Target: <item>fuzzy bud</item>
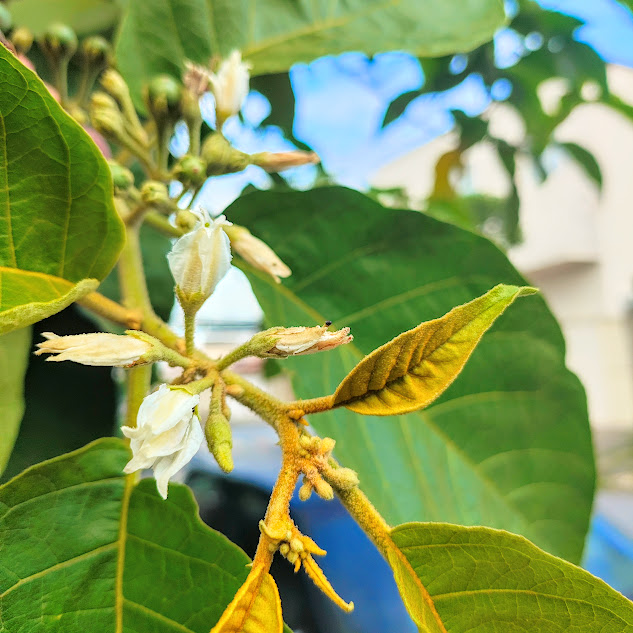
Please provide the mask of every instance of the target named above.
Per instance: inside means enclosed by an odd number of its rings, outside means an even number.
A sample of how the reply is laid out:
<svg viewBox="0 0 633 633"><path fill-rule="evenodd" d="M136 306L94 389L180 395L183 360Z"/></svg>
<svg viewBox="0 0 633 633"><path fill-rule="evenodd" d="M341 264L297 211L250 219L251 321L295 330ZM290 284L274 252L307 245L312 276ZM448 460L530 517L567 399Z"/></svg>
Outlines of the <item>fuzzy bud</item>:
<svg viewBox="0 0 633 633"><path fill-rule="evenodd" d="M93 71L97 73L106 68L110 62L111 52L111 47L108 41L104 38L100 36L92 36L85 39L81 45L81 53L85 62Z"/></svg>
<svg viewBox="0 0 633 633"><path fill-rule="evenodd" d="M315 152L297 151L290 151L286 152L273 153L269 152L258 153L251 155L252 164L256 165L270 173L275 173L296 167L308 164L317 164L321 161L319 157Z"/></svg>
<svg viewBox="0 0 633 633"><path fill-rule="evenodd" d="M311 496L314 488L309 482L304 482L300 488L298 494L299 499L304 502L308 500Z"/></svg>
<svg viewBox="0 0 633 633"><path fill-rule="evenodd" d="M334 449L336 442L333 438L326 437L321 440L319 449L322 454L329 454Z"/></svg>
<svg viewBox="0 0 633 633"><path fill-rule="evenodd" d="M205 429L205 434L209 449L214 456L218 464L223 471L227 473L233 471L232 444L232 436L230 424L224 415L219 413L211 413L208 418Z"/></svg>
<svg viewBox="0 0 633 633"><path fill-rule="evenodd" d="M212 293L219 282L229 270L231 258L230 243L222 227L228 223L223 215L212 221L205 210L199 209L198 214L199 220L194 229L177 240L168 256L168 263L176 284L176 293L185 313L197 310Z"/></svg>
<svg viewBox="0 0 633 633"><path fill-rule="evenodd" d="M271 341L274 343L265 349L258 351L257 356L264 358L285 358L289 356L310 354L329 350L352 341L353 337L349 333L349 327L333 332L328 332L329 321L324 326L308 327L292 327L288 328L274 327L260 333L253 338L254 344L257 339L261 339L262 343Z"/></svg>
<svg viewBox="0 0 633 633"><path fill-rule="evenodd" d="M249 74L250 64L243 62L239 51L235 50L221 63L217 73L209 73L209 81L215 100L217 128L219 131L226 119L238 113L249 91Z"/></svg>
<svg viewBox="0 0 633 633"><path fill-rule="evenodd" d="M39 42L42 49L52 62L66 61L72 57L77 50L78 44L77 36L73 29L66 24L56 23L49 26L41 38Z"/></svg>
<svg viewBox="0 0 633 633"><path fill-rule="evenodd" d="M329 484L324 480L320 477L315 478L312 484L317 494L322 498L326 500L332 500L334 496L333 490L330 484Z"/></svg>
<svg viewBox="0 0 633 633"><path fill-rule="evenodd" d="M114 161L108 161L108 166L109 166L114 186L117 190L124 191L130 188L134 183L134 175L130 170Z"/></svg>
<svg viewBox="0 0 633 633"><path fill-rule="evenodd" d="M185 90L194 95L199 99L205 94L209 88L210 81L209 78L209 71L204 67L187 60L184 64L185 66L185 71L183 75L183 83Z"/></svg>
<svg viewBox="0 0 633 633"><path fill-rule="evenodd" d="M197 215L187 209L179 209L176 214L175 218L175 222L176 226L186 232L192 230L199 219Z"/></svg>
<svg viewBox="0 0 633 633"><path fill-rule="evenodd" d="M282 556L286 557L290 552L290 546L289 544L284 542L280 545L279 550L282 555Z"/></svg>
<svg viewBox="0 0 633 633"><path fill-rule="evenodd" d="M177 80L168 75L160 75L153 78L147 86L145 92L145 101L148 109L155 121L158 128L162 128L168 125L172 125L180 118L181 112L182 86Z"/></svg>
<svg viewBox="0 0 633 633"><path fill-rule="evenodd" d="M50 361L62 361L69 360L80 364L94 366L110 366L127 367L151 362L151 358L145 359L145 355L150 356L153 346L148 342L131 336L106 333L97 333L63 336L59 336L49 332L45 332L41 335L48 340L38 344L35 355L52 354L45 360Z"/></svg>
<svg viewBox="0 0 633 633"><path fill-rule="evenodd" d="M290 549L294 552L300 553L300 552L304 551L304 546L302 541L298 538L292 538L290 541Z"/></svg>
<svg viewBox="0 0 633 633"><path fill-rule="evenodd" d="M234 148L230 144L220 133L212 133L206 137L202 145L201 154L202 159L206 162L206 172L207 176L216 176L243 171L251 162L249 155Z"/></svg>
<svg viewBox="0 0 633 633"><path fill-rule="evenodd" d="M327 477L332 484L337 488L343 490L349 490L359 485L359 479L357 473L353 470L349 468L333 468L327 470Z"/></svg>
<svg viewBox="0 0 633 633"><path fill-rule="evenodd" d="M33 34L27 27L20 27L12 31L11 40L18 54L25 55L29 52L32 46L34 38Z"/></svg>
<svg viewBox="0 0 633 633"><path fill-rule="evenodd" d="M174 210L174 206L173 202L170 198L167 186L162 182L151 180L143 182L140 192L142 202L147 206L165 214L169 214Z"/></svg>
<svg viewBox="0 0 633 633"><path fill-rule="evenodd" d="M91 96L90 111L90 116L92 124L96 131L102 134L108 139L117 141L125 136L124 124L122 114L113 98L102 92L96 92Z"/></svg>
<svg viewBox="0 0 633 633"><path fill-rule="evenodd" d="M249 230L244 227L234 225L226 230L228 236L231 241L232 248L236 252L248 263L254 267L267 273L274 279L276 283L280 283L280 278L288 278L291 274L291 270L276 254L268 245L258 238L252 235Z"/></svg>
<svg viewBox="0 0 633 633"><path fill-rule="evenodd" d="M299 557L299 553L292 551L291 551L286 555L286 558L291 564L295 564Z"/></svg>
<svg viewBox="0 0 633 633"><path fill-rule="evenodd" d="M207 166L204 160L196 156L188 154L179 159L173 169L173 176L183 184L187 188L200 188L206 179L206 170Z"/></svg>

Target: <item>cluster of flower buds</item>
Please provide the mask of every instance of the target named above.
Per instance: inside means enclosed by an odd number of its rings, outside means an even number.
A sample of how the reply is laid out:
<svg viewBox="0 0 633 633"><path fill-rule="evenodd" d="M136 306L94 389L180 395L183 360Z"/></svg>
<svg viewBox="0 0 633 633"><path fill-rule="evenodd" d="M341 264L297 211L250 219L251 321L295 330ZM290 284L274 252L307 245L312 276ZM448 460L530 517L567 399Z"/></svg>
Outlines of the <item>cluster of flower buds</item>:
<svg viewBox="0 0 633 633"><path fill-rule="evenodd" d="M145 398L139 409L136 427L122 426L122 433L129 438L133 457L124 468L124 472L131 473L141 469L152 468L159 493L163 498L167 498L169 480L192 459L199 449L204 439L204 434L198 417L195 411L200 399L199 394L192 394L185 389L176 387L169 387L163 384L159 389Z"/></svg>
<svg viewBox="0 0 633 633"><path fill-rule="evenodd" d="M207 212L201 208L196 211L198 221L192 230L177 240L168 256L168 263L176 284L176 295L185 313L195 313L212 293L219 282L229 270L231 259L230 241L222 228L229 224L223 215L212 221Z"/></svg>

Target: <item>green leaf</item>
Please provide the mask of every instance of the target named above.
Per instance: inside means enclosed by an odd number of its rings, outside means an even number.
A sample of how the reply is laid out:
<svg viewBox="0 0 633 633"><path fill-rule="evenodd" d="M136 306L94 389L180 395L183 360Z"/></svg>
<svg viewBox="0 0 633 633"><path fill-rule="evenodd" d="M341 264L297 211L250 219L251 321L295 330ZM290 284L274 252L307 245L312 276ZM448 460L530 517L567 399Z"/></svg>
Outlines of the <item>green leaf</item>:
<svg viewBox="0 0 633 633"><path fill-rule="evenodd" d="M116 0L47 0L43 2L39 0L22 0L10 6L15 25L27 27L37 35L41 34L50 24L61 22L69 25L80 35L89 35L97 31L103 31L113 26L120 12L120 9Z"/></svg>
<svg viewBox="0 0 633 633"><path fill-rule="evenodd" d="M462 369L483 335L514 300L523 295L534 294L535 288L501 285L497 286L484 295L464 305L456 307L441 318L425 322L413 329L403 333L366 356L343 380L334 394L334 404L365 415L395 415L419 410L434 401L450 386Z"/></svg>
<svg viewBox="0 0 633 633"><path fill-rule="evenodd" d="M130 633L144 631L155 633L208 633L248 575L248 557L222 535L206 527L197 516L197 508L188 487L171 485L167 502L157 494L154 480L147 479L134 486L134 477L124 477L121 470L131 455L121 439L108 438L31 468L0 488L0 542L3 546L0 567L0 609L4 631L58 633Z"/></svg>
<svg viewBox="0 0 633 633"><path fill-rule="evenodd" d="M293 63L310 61L320 56L358 50L369 55L394 49L404 49L421 56L435 56L469 50L493 37L494 32L504 21L503 3L499 0L475 0L465 3L455 0L404 0L400 2L386 2L382 0L345 0L334 3L322 0L298 6L295 0L260 0L256 3L235 2L231 0L156 0L150 3L140 0L129 0L123 19L116 47L118 65L138 100L143 84L152 76L159 73L180 74L185 58L205 64L212 55L226 56L233 49L240 49L246 59L252 63L254 74L285 72Z"/></svg>
<svg viewBox="0 0 633 633"><path fill-rule="evenodd" d="M0 475L4 471L15 442L24 411L23 381L28 363L31 338L30 328L24 328L0 336L0 392L3 396L0 400L0 435L2 439L0 446Z"/></svg>
<svg viewBox="0 0 633 633"><path fill-rule="evenodd" d="M0 333L28 325L59 311L82 296L94 290L113 266L123 243L123 226L113 207L111 177L105 160L88 135L59 106L36 75L17 61L4 47L0 46L0 73L4 87L0 94Z"/></svg>
<svg viewBox="0 0 633 633"><path fill-rule="evenodd" d="M585 396L579 381L564 367L564 345L560 329L540 296L510 307L483 339L458 378L436 403L422 411L390 418L357 415L343 408L309 418L318 433L336 438L336 458L359 473L363 490L390 524L423 519L499 527L521 533L548 550L573 560L579 560L588 524L594 485L594 465ZM499 282L521 286L526 284L501 251L484 238L416 212L386 209L361 194L340 188L323 188L305 193L253 193L238 200L226 211L228 219L246 226L269 244L294 272L280 285L244 265L270 325L315 325L332 319L335 327L351 326L354 342L328 352L292 358L283 362L293 377L297 397L308 398L333 393L340 381L368 352L421 321L435 318L478 296Z"/></svg>
<svg viewBox="0 0 633 633"><path fill-rule="evenodd" d="M412 523L396 527L391 533L393 540L410 565L403 565L396 555L388 557L395 566L394 572L402 596L421 631L436 631L422 626L416 612L424 603L424 594L414 580L419 580L425 586L448 633L464 633L472 631L479 633L549 633L555 631L573 631L577 633L624 633L633 631L633 604L602 581L582 569L543 551L524 538L504 531L481 527L470 528L446 524Z"/></svg>
<svg viewBox="0 0 633 633"><path fill-rule="evenodd" d="M601 190L603 181L601 169L596 159L591 152L590 152L576 143L567 142L565 143L559 143L572 157Z"/></svg>

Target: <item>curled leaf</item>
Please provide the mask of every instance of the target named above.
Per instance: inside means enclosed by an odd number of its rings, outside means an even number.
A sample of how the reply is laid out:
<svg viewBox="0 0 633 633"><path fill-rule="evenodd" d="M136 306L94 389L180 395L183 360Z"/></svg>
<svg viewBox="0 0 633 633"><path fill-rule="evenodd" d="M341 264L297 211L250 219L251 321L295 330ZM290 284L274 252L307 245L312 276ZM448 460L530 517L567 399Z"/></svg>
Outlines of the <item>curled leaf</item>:
<svg viewBox="0 0 633 633"><path fill-rule="evenodd" d="M533 288L500 284L475 300L453 309L441 318L426 322L413 329L403 333L365 357L341 382L334 395L334 402L358 413L369 415L396 415L421 409L435 400L450 385L460 372L484 333L503 312L517 297L536 292Z"/></svg>
<svg viewBox="0 0 633 633"><path fill-rule="evenodd" d="M224 612L218 622L209 633L282 633L283 625L281 603L277 587L273 579L263 564L254 564L246 580Z"/></svg>

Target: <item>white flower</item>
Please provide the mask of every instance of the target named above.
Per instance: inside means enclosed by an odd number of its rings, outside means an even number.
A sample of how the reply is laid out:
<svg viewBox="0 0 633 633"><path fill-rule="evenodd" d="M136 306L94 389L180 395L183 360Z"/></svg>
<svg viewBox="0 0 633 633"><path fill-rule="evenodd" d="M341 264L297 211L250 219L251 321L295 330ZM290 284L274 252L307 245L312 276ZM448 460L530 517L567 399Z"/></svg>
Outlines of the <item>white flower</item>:
<svg viewBox="0 0 633 633"><path fill-rule="evenodd" d="M232 248L246 261L253 266L267 273L272 276L276 283L280 283L280 278L285 278L291 276L291 270L266 243L251 234L249 230L243 227L235 226L226 229L226 231L231 241Z"/></svg>
<svg viewBox="0 0 633 633"><path fill-rule="evenodd" d="M133 456L124 469L124 473L131 473L143 468L153 468L158 490L161 496L166 500L169 480L192 459L199 449L204 438L199 419L193 410L199 403L200 396L191 394L183 389L171 388L162 383L159 389L145 398L139 409L136 427L122 427L123 434L131 439L130 446Z"/></svg>
<svg viewBox="0 0 633 633"><path fill-rule="evenodd" d="M48 340L38 344L35 355L48 354L57 354L47 358L46 361L59 361L70 360L84 365L101 366L128 366L134 364L145 354L152 349L152 344L132 336L103 333L98 333L64 336L59 336L50 332L45 332L41 335Z"/></svg>
<svg viewBox="0 0 633 633"><path fill-rule="evenodd" d="M329 322L322 326L310 327L271 328L257 336L270 337L276 340L272 347L259 355L266 358L284 358L294 355L304 355L329 350L352 341L353 337L349 333L350 329L347 327L334 332L328 332Z"/></svg>
<svg viewBox="0 0 633 633"><path fill-rule="evenodd" d="M227 59L223 60L217 73L210 73L209 78L211 89L214 95L216 107L216 116L219 129L227 118L238 113L249 91L249 74L250 64L242 62L240 50L233 50Z"/></svg>
<svg viewBox="0 0 633 633"><path fill-rule="evenodd" d="M177 286L177 296L184 309L198 309L213 292L216 286L229 270L231 258L230 242L222 226L230 226L223 215L212 221L206 211L200 208L196 212L199 219L192 230L177 240L167 257L169 266Z"/></svg>

